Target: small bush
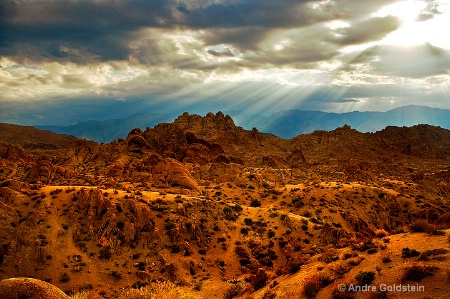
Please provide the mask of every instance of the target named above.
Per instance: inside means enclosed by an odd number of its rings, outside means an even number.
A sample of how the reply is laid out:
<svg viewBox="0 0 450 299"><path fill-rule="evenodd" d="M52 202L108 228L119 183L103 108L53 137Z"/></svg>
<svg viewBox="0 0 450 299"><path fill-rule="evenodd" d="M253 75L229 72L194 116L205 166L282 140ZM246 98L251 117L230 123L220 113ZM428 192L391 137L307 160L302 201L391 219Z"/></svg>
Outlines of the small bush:
<svg viewBox="0 0 450 299"><path fill-rule="evenodd" d="M113 278L115 279L113 280L118 280L122 279L122 274L121 274L117 271L112 271L109 275Z"/></svg>
<svg viewBox="0 0 450 299"><path fill-rule="evenodd" d="M303 293L306 297L310 299L315 298L318 293L322 288L327 286L333 282L332 278L325 274L321 274L323 275L315 275L308 277L304 284Z"/></svg>
<svg viewBox="0 0 450 299"><path fill-rule="evenodd" d="M304 264L303 261L295 259L289 259L286 264L283 268L283 270L282 270L284 274L291 274L295 273L300 270L301 266Z"/></svg>
<svg viewBox="0 0 450 299"><path fill-rule="evenodd" d="M199 282L196 282L194 288L196 289L194 290L200 291L202 287L203 282L201 281L197 281Z"/></svg>
<svg viewBox="0 0 450 299"><path fill-rule="evenodd" d="M410 230L413 232L427 232L429 228L429 224L427 220L419 219L421 220L417 220L410 225Z"/></svg>
<svg viewBox="0 0 450 299"><path fill-rule="evenodd" d="M403 276L403 281L409 280L412 281L420 281L424 278L428 276L432 276L434 273L438 268L431 266L427 266L421 265L415 264L417 265L412 265L407 267Z"/></svg>
<svg viewBox="0 0 450 299"><path fill-rule="evenodd" d="M378 250L378 248L374 247L370 248L367 250L368 255L369 254L373 254L377 252Z"/></svg>
<svg viewBox="0 0 450 299"><path fill-rule="evenodd" d="M70 279L69 275L65 272L64 272L61 277L60 280L60 282L64 283L69 281Z"/></svg>
<svg viewBox="0 0 450 299"><path fill-rule="evenodd" d="M362 271L358 273L355 278L361 285L367 285L371 283L375 278L375 272L371 271Z"/></svg>
<svg viewBox="0 0 450 299"><path fill-rule="evenodd" d="M223 210L224 214L224 218L227 220L232 221L236 221L239 215L236 213L235 209L230 207L231 206L225 206Z"/></svg>
<svg viewBox="0 0 450 299"><path fill-rule="evenodd" d="M383 263L388 263L392 261L392 257L391 259L390 255L383 255L381 259Z"/></svg>
<svg viewBox="0 0 450 299"><path fill-rule="evenodd" d="M322 260L327 263L330 263L339 260L338 252L336 249L330 248L331 249L327 249L322 255L321 260Z"/></svg>
<svg viewBox="0 0 450 299"><path fill-rule="evenodd" d="M259 200L255 199L253 199L250 204L250 207L259 207L261 206L261 202Z"/></svg>
<svg viewBox="0 0 450 299"><path fill-rule="evenodd" d="M415 257L421 255L419 254L421 253L414 249L404 248L403 248L402 251L402 258L406 258Z"/></svg>
<svg viewBox="0 0 450 299"><path fill-rule="evenodd" d="M234 284L236 285L232 285L231 287L227 289L224 295L224 299L230 299L234 298L243 294L244 290L242 286L238 284Z"/></svg>
<svg viewBox="0 0 450 299"><path fill-rule="evenodd" d="M303 289L303 294L309 299L315 298L318 293L322 287L322 283L319 275L314 275L312 276L307 278L307 279L304 284Z"/></svg>
<svg viewBox="0 0 450 299"><path fill-rule="evenodd" d="M429 261L431 258L439 260L445 259L445 257L441 255L448 253L447 252L449 251L447 249L441 248L439 249L427 250L422 253L419 258L420 261Z"/></svg>
<svg viewBox="0 0 450 299"><path fill-rule="evenodd" d="M112 255L110 247L105 247L100 250L100 253L99 258L103 260L108 260L110 259Z"/></svg>
<svg viewBox="0 0 450 299"><path fill-rule="evenodd" d="M380 238L380 239L385 237L388 236L388 232L384 229L379 229L375 231L375 233L376 237Z"/></svg>
<svg viewBox="0 0 450 299"><path fill-rule="evenodd" d="M258 269L255 274L251 276L251 285L253 286L254 290L257 290L263 287L267 284L268 278L268 276L264 269Z"/></svg>

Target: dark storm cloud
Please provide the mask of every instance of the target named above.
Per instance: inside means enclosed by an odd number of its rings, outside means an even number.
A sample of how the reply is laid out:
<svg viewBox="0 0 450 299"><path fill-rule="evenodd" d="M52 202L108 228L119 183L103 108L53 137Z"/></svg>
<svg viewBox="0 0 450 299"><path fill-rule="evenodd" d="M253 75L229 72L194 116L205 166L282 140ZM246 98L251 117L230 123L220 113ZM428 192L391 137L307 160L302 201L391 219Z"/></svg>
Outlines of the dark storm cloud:
<svg viewBox="0 0 450 299"><path fill-rule="evenodd" d="M0 5L1 16L0 25L0 55L13 56L18 52L32 59L44 58L58 60L72 60L79 61L80 57L73 56L66 52L62 52L60 48L64 47L87 52L101 60L119 60L127 58L128 50L129 34L142 27L155 26L161 27L164 20L171 20L170 10L166 1L159 0L153 1L140 1L136 0L128 1L49 1L34 0L17 2L2 1Z"/></svg>
<svg viewBox="0 0 450 299"><path fill-rule="evenodd" d="M138 48L132 45L144 28L167 30L180 29L204 30L202 40L206 46L221 44L229 44L243 51L260 51L260 45L274 30L306 27L318 23L339 18L356 18L383 5L386 1L364 1L364 5L346 0L326 1L304 0L251 0L243 1L225 0L221 1L129 0L80 1L76 0L59 1L52 0L33 0L29 1L0 1L0 56L14 57L17 62L24 57L29 61L69 61L81 64L85 64L102 61L127 60L131 57L144 64L172 63L173 59L165 60L171 55L176 55L177 49L173 44L167 43L162 46L158 43L163 37L155 31L149 39L140 42ZM367 21L355 23L349 28L343 30L341 38L336 38L333 42L340 44L358 43L374 39L385 34L394 27L393 21L389 19L374 19ZM326 52L326 57L332 52L320 39L320 34L296 44L311 43L309 47L300 46L291 50L305 51L305 55L296 55L287 48L286 59L275 55L275 64L288 64L291 59L312 60L310 52ZM267 49L263 49L262 55L268 55ZM303 32L297 39L304 38Z"/></svg>
<svg viewBox="0 0 450 299"><path fill-rule="evenodd" d="M246 43L250 48L257 43L271 28L301 26L327 18L324 14L317 14L307 5L310 1L284 0L280 1L254 0L240 2L226 1L214 3L189 1L185 4L170 0L154 0L150 1L134 0L79 1L33 0L29 1L0 1L0 55L17 57L25 56L29 59L36 60L42 59L46 60L69 61L80 63L93 61L126 60L130 52L130 43L141 28L172 28L176 27L215 30L206 36L207 44L226 43L234 44L244 48ZM73 51L65 51L60 48L69 48ZM75 55L76 51L85 55Z"/></svg>
<svg viewBox="0 0 450 299"><path fill-rule="evenodd" d="M271 28L287 28L306 25L328 17L324 14L320 14L314 13L310 6L305 5L311 2L318 2L313 0L281 0L277 1L269 0L249 0L245 1L224 1L221 3L215 3L190 9L188 5L179 6L178 10L185 16L185 24L191 27L204 28L220 27L223 28L232 27L230 28L253 26Z"/></svg>

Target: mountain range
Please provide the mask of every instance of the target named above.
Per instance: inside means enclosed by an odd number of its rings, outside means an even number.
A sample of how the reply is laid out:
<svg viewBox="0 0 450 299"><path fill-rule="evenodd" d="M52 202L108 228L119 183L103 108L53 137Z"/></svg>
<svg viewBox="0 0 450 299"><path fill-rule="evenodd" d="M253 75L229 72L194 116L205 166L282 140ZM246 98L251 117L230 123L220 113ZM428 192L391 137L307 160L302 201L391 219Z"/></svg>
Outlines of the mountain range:
<svg viewBox="0 0 450 299"><path fill-rule="evenodd" d="M411 126L419 124L428 124L450 129L450 110L434 108L423 106L411 105L397 108L384 112L358 112L338 113L304 110L288 110L280 111L270 115L256 114L239 111L226 111L225 113L231 116L237 125L249 130L254 127L263 132L271 133L280 137L289 139L301 134L307 134L317 130L331 131L346 124L361 132L373 132L381 130L387 126ZM98 142L109 142L125 137L128 132L134 128L140 128L153 127L159 123L173 121L177 115L146 113L132 115L124 119L114 119L103 121L87 121L68 126L49 126L37 125L38 128L52 131L56 133L67 134Z"/></svg>

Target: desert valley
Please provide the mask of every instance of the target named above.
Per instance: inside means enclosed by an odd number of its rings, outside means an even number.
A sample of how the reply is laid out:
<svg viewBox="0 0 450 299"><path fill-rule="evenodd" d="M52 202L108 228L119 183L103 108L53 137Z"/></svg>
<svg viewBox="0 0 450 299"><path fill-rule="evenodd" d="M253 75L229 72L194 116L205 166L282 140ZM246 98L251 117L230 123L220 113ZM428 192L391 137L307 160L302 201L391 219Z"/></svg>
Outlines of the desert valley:
<svg viewBox="0 0 450 299"><path fill-rule="evenodd" d="M134 128L127 136L110 143L100 143L32 128L0 124L0 281L0 298L71 298L75 299L128 298L237 298L254 299L332 298L448 298L450 291L449 251L450 247L450 131L436 126L388 127L374 133L361 133L346 125L331 131L317 131L287 139L236 126L231 117L220 112L203 116L185 113L171 123L162 123L152 128Z"/></svg>

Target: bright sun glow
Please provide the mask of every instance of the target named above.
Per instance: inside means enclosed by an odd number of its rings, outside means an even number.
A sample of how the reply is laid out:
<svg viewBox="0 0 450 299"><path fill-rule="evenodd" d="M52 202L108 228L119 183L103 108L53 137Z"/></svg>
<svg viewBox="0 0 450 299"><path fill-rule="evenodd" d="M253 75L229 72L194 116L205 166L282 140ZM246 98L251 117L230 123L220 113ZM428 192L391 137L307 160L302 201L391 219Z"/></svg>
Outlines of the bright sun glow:
<svg viewBox="0 0 450 299"><path fill-rule="evenodd" d="M382 42L384 44L393 44L407 47L425 43L430 43L436 46L444 48L450 48L450 39L443 37L443 31L450 26L450 6L447 0L440 0L436 1L439 13L432 16L426 20L418 20L419 16L424 13L427 6L425 2L421 1L407 0L409 1L400 1L384 7L373 15L379 17L393 16L399 18L401 24L399 28L388 35Z"/></svg>
<svg viewBox="0 0 450 299"><path fill-rule="evenodd" d="M374 15L382 17L389 16L393 16L397 17L401 20L403 24L407 24L415 21L421 12L426 6L426 3L419 1L415 1L409 0L411 1L400 1L390 5L384 7Z"/></svg>

